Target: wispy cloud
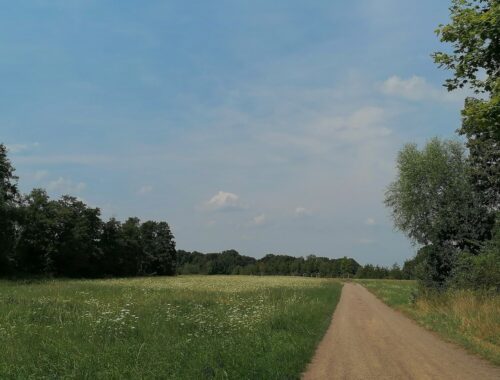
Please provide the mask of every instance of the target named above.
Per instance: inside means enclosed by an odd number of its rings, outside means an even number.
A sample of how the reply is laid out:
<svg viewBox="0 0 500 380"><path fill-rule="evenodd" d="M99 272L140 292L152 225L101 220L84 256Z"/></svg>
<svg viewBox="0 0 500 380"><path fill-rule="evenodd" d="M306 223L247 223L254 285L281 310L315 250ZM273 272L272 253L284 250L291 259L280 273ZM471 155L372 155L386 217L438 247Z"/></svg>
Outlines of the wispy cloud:
<svg viewBox="0 0 500 380"><path fill-rule="evenodd" d="M365 219L364 224L370 226L372 226L376 224L376 222L374 218L370 217L369 217Z"/></svg>
<svg viewBox="0 0 500 380"><path fill-rule="evenodd" d="M40 146L41 145L37 142L33 143L25 144L9 144L6 146L8 151L13 154L15 154L25 152L31 150Z"/></svg>
<svg viewBox="0 0 500 380"><path fill-rule="evenodd" d="M387 95L399 97L414 101L427 101L450 102L454 102L463 100L463 94L455 92L451 93L447 91L444 87L437 87L431 84L423 77L415 75L406 79L400 77L395 75L390 77L381 84L380 88L381 92Z"/></svg>
<svg viewBox="0 0 500 380"><path fill-rule="evenodd" d="M53 181L50 181L47 185L47 190L52 191L59 193L63 193L72 195L77 194L83 191L87 185L83 182L75 182L66 178L60 177Z"/></svg>
<svg viewBox="0 0 500 380"><path fill-rule="evenodd" d="M266 214L261 214L256 216L255 216L252 220L251 224L254 226L262 226L266 224L268 220Z"/></svg>
<svg viewBox="0 0 500 380"><path fill-rule="evenodd" d="M204 203L207 209L213 211L221 211L240 210L244 208L244 206L240 200L240 196L230 192L220 191L208 200Z"/></svg>
<svg viewBox="0 0 500 380"><path fill-rule="evenodd" d="M58 179L51 181L47 184L47 190L54 192L68 194L72 195L81 193L86 187L86 184L83 182L75 182L67 178L59 177Z"/></svg>
<svg viewBox="0 0 500 380"><path fill-rule="evenodd" d="M304 207L300 206L297 206L294 211L295 215L299 217L303 217L312 215L312 211Z"/></svg>
<svg viewBox="0 0 500 380"><path fill-rule="evenodd" d="M98 165L116 162L120 162L120 157L103 155L87 154L76 154L54 155L49 154L47 155L22 155L15 158L15 163L26 164L39 164L54 165L67 164L90 165Z"/></svg>

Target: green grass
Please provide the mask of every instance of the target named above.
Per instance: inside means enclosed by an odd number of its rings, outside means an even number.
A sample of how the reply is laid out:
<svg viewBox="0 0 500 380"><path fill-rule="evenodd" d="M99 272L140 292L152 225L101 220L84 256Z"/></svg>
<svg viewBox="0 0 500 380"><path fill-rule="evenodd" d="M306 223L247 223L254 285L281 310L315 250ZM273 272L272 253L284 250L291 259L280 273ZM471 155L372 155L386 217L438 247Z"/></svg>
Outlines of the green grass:
<svg viewBox="0 0 500 380"><path fill-rule="evenodd" d="M334 280L284 277L209 276L181 276L174 278L149 278L106 280L59 280L28 283L0 281L0 378L24 379L37 378L120 379L124 378L201 379L206 378L227 379L297 379L311 358L330 321L332 313L340 297L341 285Z"/></svg>
<svg viewBox="0 0 500 380"><path fill-rule="evenodd" d="M387 304L403 312L425 327L436 332L447 340L457 343L497 365L500 365L500 295L488 294L467 291L449 291L442 294L430 294L417 296L417 284L413 281L383 280L357 280Z"/></svg>

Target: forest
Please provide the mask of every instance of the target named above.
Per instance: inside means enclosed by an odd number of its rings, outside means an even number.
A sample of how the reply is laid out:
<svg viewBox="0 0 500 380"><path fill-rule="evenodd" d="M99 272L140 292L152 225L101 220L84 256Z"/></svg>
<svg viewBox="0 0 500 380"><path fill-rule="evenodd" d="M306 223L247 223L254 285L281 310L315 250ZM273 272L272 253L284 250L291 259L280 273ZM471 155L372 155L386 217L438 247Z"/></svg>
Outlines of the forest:
<svg viewBox="0 0 500 380"><path fill-rule="evenodd" d="M116 276L173 275L176 269L176 254L174 238L167 222L144 221L132 217L121 223L113 218L107 221L102 221L99 208L92 208L76 197L66 195L57 200L51 200L44 189L33 189L29 194L23 195L19 192L13 166L7 156L6 146L0 144L0 275L7 276L103 277Z"/></svg>

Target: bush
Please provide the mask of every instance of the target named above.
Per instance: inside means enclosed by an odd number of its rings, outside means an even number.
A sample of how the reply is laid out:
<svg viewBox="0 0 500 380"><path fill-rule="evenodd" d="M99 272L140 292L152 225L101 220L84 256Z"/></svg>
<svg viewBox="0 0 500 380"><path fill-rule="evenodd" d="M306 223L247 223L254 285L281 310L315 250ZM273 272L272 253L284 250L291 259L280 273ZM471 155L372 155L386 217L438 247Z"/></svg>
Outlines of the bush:
<svg viewBox="0 0 500 380"><path fill-rule="evenodd" d="M491 290L500 293L500 223L496 224L493 239L487 243L478 255L473 255L467 252L460 254L453 270L452 277L450 281L450 285L455 288L459 288L483 290Z"/></svg>

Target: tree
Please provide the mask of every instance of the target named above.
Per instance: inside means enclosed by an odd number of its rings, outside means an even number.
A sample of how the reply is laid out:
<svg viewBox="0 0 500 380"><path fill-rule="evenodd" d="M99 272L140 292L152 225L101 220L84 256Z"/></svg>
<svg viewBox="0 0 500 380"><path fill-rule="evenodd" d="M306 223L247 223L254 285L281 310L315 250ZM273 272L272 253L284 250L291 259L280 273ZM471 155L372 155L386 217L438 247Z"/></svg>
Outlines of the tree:
<svg viewBox="0 0 500 380"><path fill-rule="evenodd" d="M481 196L482 201L492 212L500 210L500 2L496 0L453 0L451 8L451 22L438 28L437 32L443 42L452 44L453 49L452 53L435 52L433 56L437 65L453 71L453 78L446 80L446 86L449 91L468 86L478 93L485 93L486 99L467 98L462 115L463 119L462 126L457 132L467 137L467 147L470 152L471 178Z"/></svg>
<svg viewBox="0 0 500 380"><path fill-rule="evenodd" d="M480 194L482 203L487 206L490 212L500 211L500 93L495 93L489 101L471 98L466 99L465 107L462 113L463 121L459 133L467 137L467 141L466 145L469 150L469 163L471 170L471 180L475 187L478 194Z"/></svg>
<svg viewBox="0 0 500 380"><path fill-rule="evenodd" d="M453 47L453 53L437 52L433 54L434 60L439 66L453 71L454 76L446 81L446 85L449 91L469 85L477 92L490 92L498 90L500 70L500 2L496 0L452 0L451 13L451 22L446 25L440 25L436 31L442 42L451 43ZM482 77L481 72L487 74Z"/></svg>
<svg viewBox="0 0 500 380"><path fill-rule="evenodd" d="M18 259L18 266L20 271L29 274L50 274L53 270L53 260L55 252L56 230L57 223L56 214L56 206L55 202L50 200L46 192L42 189L34 189L31 193L24 198L22 210L22 220L18 245L16 250Z"/></svg>
<svg viewBox="0 0 500 380"><path fill-rule="evenodd" d="M398 173L396 179L389 187L386 193L385 203L392 211L392 215L395 226L417 244L442 246L447 245L476 252L481 247L481 242L489 238L493 221L492 217L479 202L478 197L470 183L467 162L464 149L460 143L452 141L444 141L434 138L428 142L423 149L419 150L415 144L408 144L398 153L397 164Z"/></svg>
<svg viewBox="0 0 500 380"><path fill-rule="evenodd" d="M14 174L15 170L7 156L7 149L5 145L0 144L0 274L5 274L12 270L15 264L14 251L16 240L16 217L17 209L20 200L17 185L17 178Z"/></svg>
<svg viewBox="0 0 500 380"><path fill-rule="evenodd" d="M63 196L56 204L55 250L53 260L56 274L60 276L79 277L99 276L98 264L100 260L101 253L99 245L99 241L102 228L102 222L100 219L100 210L97 208L90 208L81 201L74 197L68 196Z"/></svg>
<svg viewBox="0 0 500 380"><path fill-rule="evenodd" d="M143 250L141 237L140 222L139 218L131 217L124 222L122 226L122 230L124 246L122 264L123 262L122 275L129 276L134 276L140 274L143 266Z"/></svg>
<svg viewBox="0 0 500 380"><path fill-rule="evenodd" d="M124 267L125 267L124 257L126 249L122 228L122 224L114 218L111 218L110 220L103 224L100 242L100 247L102 254L100 264L101 274L108 276L118 276L123 275L125 271Z"/></svg>
<svg viewBox="0 0 500 380"><path fill-rule="evenodd" d="M175 243L169 227L166 222L161 222L147 221L140 226L142 247L143 249L139 273L142 274L151 274L170 275L175 274L176 269L175 260L176 258Z"/></svg>

